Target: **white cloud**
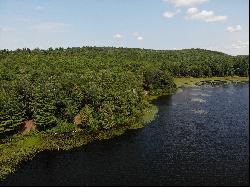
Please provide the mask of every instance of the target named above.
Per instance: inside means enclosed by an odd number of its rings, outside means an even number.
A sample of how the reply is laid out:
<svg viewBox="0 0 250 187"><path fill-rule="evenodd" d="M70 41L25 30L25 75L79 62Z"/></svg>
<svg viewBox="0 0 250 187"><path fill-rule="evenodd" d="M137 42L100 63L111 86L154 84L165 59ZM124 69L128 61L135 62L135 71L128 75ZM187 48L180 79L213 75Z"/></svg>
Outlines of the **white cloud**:
<svg viewBox="0 0 250 187"><path fill-rule="evenodd" d="M14 30L12 28L0 26L0 32L8 32Z"/></svg>
<svg viewBox="0 0 250 187"><path fill-rule="evenodd" d="M21 22L25 22L26 23L31 22L31 19L30 18L26 18L20 17L21 18L17 18L16 21Z"/></svg>
<svg viewBox="0 0 250 187"><path fill-rule="evenodd" d="M180 11L180 10L179 8L176 12L166 11L163 13L163 17L167 18L171 18L178 14Z"/></svg>
<svg viewBox="0 0 250 187"><path fill-rule="evenodd" d="M115 40L116 39L121 39L125 37L121 34L118 33L114 35Z"/></svg>
<svg viewBox="0 0 250 187"><path fill-rule="evenodd" d="M144 40L144 37L141 36L138 32L135 32L131 34L137 39L135 40L142 41Z"/></svg>
<svg viewBox="0 0 250 187"><path fill-rule="evenodd" d="M67 32L69 27L69 24L60 23L54 22L48 22L44 23L36 24L32 26L32 30L38 32Z"/></svg>
<svg viewBox="0 0 250 187"><path fill-rule="evenodd" d="M37 11L44 10L44 7L40 5L36 6L34 9Z"/></svg>
<svg viewBox="0 0 250 187"><path fill-rule="evenodd" d="M249 41L239 41L241 40L234 42L232 45L233 48L236 49L242 49L249 48Z"/></svg>
<svg viewBox="0 0 250 187"><path fill-rule="evenodd" d="M204 3L208 1L209 0L163 0L166 2L170 2L170 3L175 5L177 7L195 7Z"/></svg>
<svg viewBox="0 0 250 187"><path fill-rule="evenodd" d="M131 34L135 37L138 37L140 34L137 32L135 32Z"/></svg>
<svg viewBox="0 0 250 187"><path fill-rule="evenodd" d="M237 32L242 30L242 29L241 25L237 25L235 26L231 26L227 27L227 31L230 32Z"/></svg>
<svg viewBox="0 0 250 187"><path fill-rule="evenodd" d="M189 20L199 20L209 22L219 22L227 20L227 16L221 16L215 15L213 11L209 11L205 10L200 11L196 8L190 8L187 10L187 14L186 19Z"/></svg>
<svg viewBox="0 0 250 187"><path fill-rule="evenodd" d="M8 30L8 28L2 27L0 27L0 32L7 32Z"/></svg>
<svg viewBox="0 0 250 187"><path fill-rule="evenodd" d="M191 14L189 15L194 14L195 14L199 12L200 11L196 8L190 8L187 10L187 14Z"/></svg>
<svg viewBox="0 0 250 187"><path fill-rule="evenodd" d="M141 36L138 36L136 39L139 41L141 41L145 39Z"/></svg>

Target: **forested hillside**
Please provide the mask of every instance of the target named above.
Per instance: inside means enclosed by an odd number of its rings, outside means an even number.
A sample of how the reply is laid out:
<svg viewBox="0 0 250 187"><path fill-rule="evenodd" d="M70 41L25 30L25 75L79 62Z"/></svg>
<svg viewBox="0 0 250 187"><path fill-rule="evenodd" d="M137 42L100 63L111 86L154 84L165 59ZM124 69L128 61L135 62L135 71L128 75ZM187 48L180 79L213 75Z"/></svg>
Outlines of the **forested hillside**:
<svg viewBox="0 0 250 187"><path fill-rule="evenodd" d="M142 123L143 114L143 110L147 108L149 103L145 96L147 94L154 95L171 93L177 88L173 81L173 77L200 77L223 76L248 76L249 66L249 56L231 56L218 52L196 49L174 51L116 48L82 47L84 48L69 48L65 49L61 48L44 50L36 49L32 50L26 49L12 51L4 50L0 51L0 138L18 133L22 127L23 122L29 120L33 120L36 125L38 131L43 131L64 124L68 125L69 130L74 130L73 126L93 132L101 130L105 130L127 126L137 123Z"/></svg>

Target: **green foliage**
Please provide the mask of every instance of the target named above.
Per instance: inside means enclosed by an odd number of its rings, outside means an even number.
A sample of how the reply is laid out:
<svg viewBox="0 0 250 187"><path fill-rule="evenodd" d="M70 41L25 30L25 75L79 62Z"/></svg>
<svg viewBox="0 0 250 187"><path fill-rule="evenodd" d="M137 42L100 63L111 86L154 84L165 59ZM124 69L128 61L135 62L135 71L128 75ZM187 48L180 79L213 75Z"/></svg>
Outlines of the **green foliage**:
<svg viewBox="0 0 250 187"><path fill-rule="evenodd" d="M39 131L57 128L68 131L73 130L72 126L75 116L79 114L81 118L79 126L83 129L88 131L95 132L105 130L124 128L143 123L143 112L148 106L148 101L144 94L146 90L151 95L155 95L169 93L177 88L173 81L173 77L200 77L223 76L248 76L249 64L249 56L240 56L234 57L222 53L197 49L174 51L117 48L81 47L83 48L69 48L65 49L61 48L44 50L36 49L32 50L28 49L18 49L14 51L0 50L0 136L3 137L15 134L20 130L23 121L33 119L35 122Z"/></svg>
<svg viewBox="0 0 250 187"><path fill-rule="evenodd" d="M170 90L175 88L175 85L173 81L173 78L168 71L164 71L155 67L149 67L151 68L147 68L143 74L144 79L143 84L144 90L149 91L154 94L158 94L157 93L162 91L163 90Z"/></svg>
<svg viewBox="0 0 250 187"><path fill-rule="evenodd" d="M17 133L21 126L21 122L25 119L25 115L26 111L22 109L24 109L24 103L20 100L20 96L17 93L15 89L16 85L15 83L10 84L3 81L0 88L1 89L0 96L0 137L5 137L5 135L9 135L15 133Z"/></svg>
<svg viewBox="0 0 250 187"><path fill-rule="evenodd" d="M67 123L60 121L58 121L56 126L54 128L47 130L47 133L52 133L56 134L59 133L63 134L64 133L68 133L76 131L76 126L72 123Z"/></svg>

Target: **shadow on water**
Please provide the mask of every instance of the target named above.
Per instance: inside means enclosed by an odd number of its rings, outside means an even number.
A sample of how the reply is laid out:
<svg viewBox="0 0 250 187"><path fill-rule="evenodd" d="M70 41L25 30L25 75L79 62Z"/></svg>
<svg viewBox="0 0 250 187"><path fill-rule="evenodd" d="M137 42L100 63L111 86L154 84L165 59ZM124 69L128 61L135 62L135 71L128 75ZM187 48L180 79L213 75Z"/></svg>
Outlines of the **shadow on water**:
<svg viewBox="0 0 250 187"><path fill-rule="evenodd" d="M249 97L248 84L240 85L229 85L221 87L201 87L199 90L190 88L172 96L164 96L155 101L159 108L159 112L155 120L142 129L136 130L131 130L120 136L109 140L94 142L82 147L73 149L69 151L45 151L37 155L32 161L22 164L21 168L15 173L8 176L6 180L0 183L2 185L248 185L249 181L248 173L249 155L249 119L248 115L249 111ZM192 102L194 95L206 100L206 102ZM194 111L205 111L206 115L193 112Z"/></svg>

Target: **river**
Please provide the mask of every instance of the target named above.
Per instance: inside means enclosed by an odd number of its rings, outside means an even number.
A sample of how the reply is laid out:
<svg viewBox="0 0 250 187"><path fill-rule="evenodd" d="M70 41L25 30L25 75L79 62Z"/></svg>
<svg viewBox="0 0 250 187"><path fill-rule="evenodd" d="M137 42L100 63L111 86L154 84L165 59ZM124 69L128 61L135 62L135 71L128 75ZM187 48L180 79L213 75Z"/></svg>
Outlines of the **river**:
<svg viewBox="0 0 250 187"><path fill-rule="evenodd" d="M182 91L171 96L162 96L154 102L159 108L159 112L155 120L148 124L144 128L137 130L131 130L120 136L109 140L94 142L82 147L73 149L69 151L45 151L39 154L31 161L22 164L20 168L14 173L9 175L0 185L120 185L249 185L249 179L249 96L249 83L235 84L215 86L202 86L198 88L187 88Z"/></svg>

